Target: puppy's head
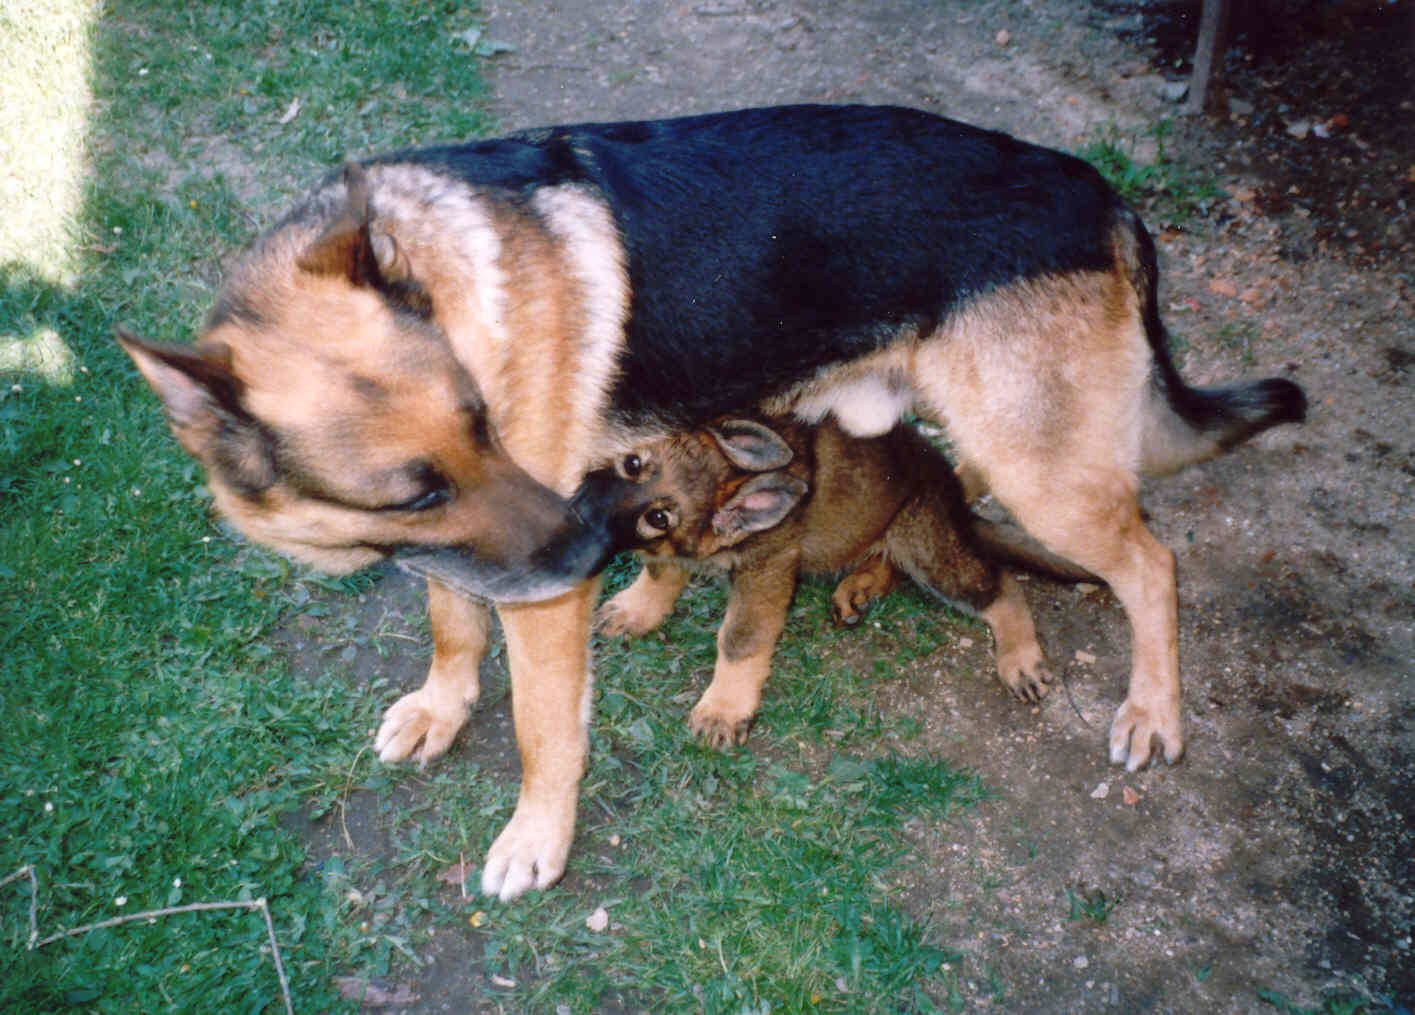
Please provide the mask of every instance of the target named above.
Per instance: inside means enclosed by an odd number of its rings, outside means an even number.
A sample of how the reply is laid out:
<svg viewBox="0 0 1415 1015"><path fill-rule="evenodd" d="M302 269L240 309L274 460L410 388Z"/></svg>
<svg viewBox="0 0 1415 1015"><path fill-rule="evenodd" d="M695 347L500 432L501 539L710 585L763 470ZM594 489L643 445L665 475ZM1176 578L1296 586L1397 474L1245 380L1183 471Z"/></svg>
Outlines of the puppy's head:
<svg viewBox="0 0 1415 1015"><path fill-rule="evenodd" d="M751 420L729 419L708 427L649 443L622 456L613 465L588 473L576 499L597 516L606 516L617 548L639 550L651 556L705 560L783 522L808 493L804 462L793 467L792 447L769 427Z"/></svg>
<svg viewBox="0 0 1415 1015"><path fill-rule="evenodd" d="M121 332L118 339L162 401L179 443L204 465L216 504L250 538L331 572L343 573L391 556L466 593L503 601L542 600L564 591L602 566L611 550L603 520L583 519L564 500L520 469L503 450L476 381L454 355L394 238L374 230L363 173L346 171L341 201L319 214L289 219L257 243L236 266L198 342L191 346L158 345Z"/></svg>

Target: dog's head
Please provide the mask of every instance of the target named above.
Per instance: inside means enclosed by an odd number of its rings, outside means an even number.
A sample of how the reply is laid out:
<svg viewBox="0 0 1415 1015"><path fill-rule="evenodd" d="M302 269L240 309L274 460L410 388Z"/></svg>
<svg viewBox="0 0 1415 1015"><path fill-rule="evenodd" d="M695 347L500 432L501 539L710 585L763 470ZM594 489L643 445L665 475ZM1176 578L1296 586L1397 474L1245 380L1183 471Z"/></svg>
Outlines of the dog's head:
<svg viewBox="0 0 1415 1015"><path fill-rule="evenodd" d="M429 295L411 275L407 258L393 238L374 229L364 174L353 167L329 207L285 221L261 239L236 266L199 340L192 346L155 344L121 332L118 339L161 399L179 444L203 464L218 508L251 538L330 572L344 573L389 557L463 592L502 601L537 600L559 594L604 566L611 548L604 519L582 519L569 503L526 473L503 450L476 380L454 355L433 314Z"/></svg>
<svg viewBox="0 0 1415 1015"><path fill-rule="evenodd" d="M620 457L614 464L588 473L575 500L596 505L595 514L608 516L611 531L619 549L635 549L652 556L704 560L739 545L750 536L777 527L802 502L808 491L808 464L795 459L792 447L773 429L753 420L727 419L707 427L648 443Z"/></svg>

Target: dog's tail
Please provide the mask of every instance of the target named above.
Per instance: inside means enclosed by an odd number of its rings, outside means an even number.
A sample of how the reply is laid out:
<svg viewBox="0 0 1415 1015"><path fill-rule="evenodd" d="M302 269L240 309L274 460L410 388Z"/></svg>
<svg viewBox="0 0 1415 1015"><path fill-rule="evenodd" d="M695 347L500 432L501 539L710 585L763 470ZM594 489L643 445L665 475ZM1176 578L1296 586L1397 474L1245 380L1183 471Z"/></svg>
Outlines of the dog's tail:
<svg viewBox="0 0 1415 1015"><path fill-rule="evenodd" d="M1184 382L1172 360L1158 307L1156 255L1153 240L1137 216L1126 210L1117 223L1115 238L1117 257L1135 289L1154 364L1144 416L1141 471L1149 475L1162 475L1217 456L1257 433L1279 424L1304 420L1307 401L1302 388L1287 379L1275 377L1245 384L1206 388L1191 387Z"/></svg>
<svg viewBox="0 0 1415 1015"><path fill-rule="evenodd" d="M1104 584L1103 579L1074 563L1049 551L1040 543L1016 525L993 522L973 515L969 518L971 534L975 547L982 550L986 556L1002 564L1061 582L1069 583L1084 582Z"/></svg>

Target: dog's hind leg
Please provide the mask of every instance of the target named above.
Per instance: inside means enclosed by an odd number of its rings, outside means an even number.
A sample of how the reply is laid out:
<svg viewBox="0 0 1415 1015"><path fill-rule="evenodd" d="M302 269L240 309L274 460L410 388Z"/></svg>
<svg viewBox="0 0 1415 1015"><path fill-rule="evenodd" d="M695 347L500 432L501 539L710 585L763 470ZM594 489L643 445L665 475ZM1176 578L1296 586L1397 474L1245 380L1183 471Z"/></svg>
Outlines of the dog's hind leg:
<svg viewBox="0 0 1415 1015"><path fill-rule="evenodd" d="M1184 752L1177 636L1178 622L1174 559L1172 553L1155 539L1141 520L1135 477L1122 472L1063 474L1042 467L1034 470L1028 483L1014 461L1008 468L1007 490L993 490L1021 523L1051 550L1091 570L1106 582L1125 608L1132 630L1132 671L1127 696L1110 727L1110 759L1134 771L1149 762L1157 740L1167 761L1176 763Z"/></svg>
<svg viewBox="0 0 1415 1015"><path fill-rule="evenodd" d="M414 755L423 766L446 752L479 696L479 668L489 637L490 619L487 604L460 595L437 581L428 581L428 607L434 645L434 658L425 683L419 690L407 694L386 711L374 744L382 762L403 761Z"/></svg>
<svg viewBox="0 0 1415 1015"><path fill-rule="evenodd" d="M602 605L596 615L596 627L603 634L613 636L621 635L642 636L657 628L670 615L679 596L689 580L690 570L675 563L650 560L645 563L640 573L631 585L622 590Z"/></svg>

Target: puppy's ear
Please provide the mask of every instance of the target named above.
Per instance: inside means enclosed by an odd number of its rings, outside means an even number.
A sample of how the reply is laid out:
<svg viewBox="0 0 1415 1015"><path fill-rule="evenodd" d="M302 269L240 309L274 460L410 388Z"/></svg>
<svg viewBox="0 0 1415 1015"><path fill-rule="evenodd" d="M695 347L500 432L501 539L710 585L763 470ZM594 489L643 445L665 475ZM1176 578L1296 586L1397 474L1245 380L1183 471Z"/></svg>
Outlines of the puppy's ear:
<svg viewBox="0 0 1415 1015"><path fill-rule="evenodd" d="M731 464L746 471L765 472L785 467L793 458L792 448L774 431L755 421L743 419L729 419L707 429Z"/></svg>
<svg viewBox="0 0 1415 1015"><path fill-rule="evenodd" d="M149 342L120 327L115 336L164 405L172 431L183 448L237 489L250 493L269 487L276 479L274 456L260 426L241 405L242 382L232 372L228 351L223 348L198 349L194 347Z"/></svg>
<svg viewBox="0 0 1415 1015"><path fill-rule="evenodd" d="M412 277L412 267L405 253L391 234L374 229L367 172L356 162L345 163L342 173L345 190L345 206L317 239L298 256L297 264L302 270L318 275L342 277L354 285L374 287L393 297L421 316L428 316L430 306L426 291Z"/></svg>
<svg viewBox="0 0 1415 1015"><path fill-rule="evenodd" d="M754 533L769 529L780 523L801 502L808 490L807 484L799 478L786 473L773 472L751 478L712 516L712 530L721 538L723 547L734 545Z"/></svg>

